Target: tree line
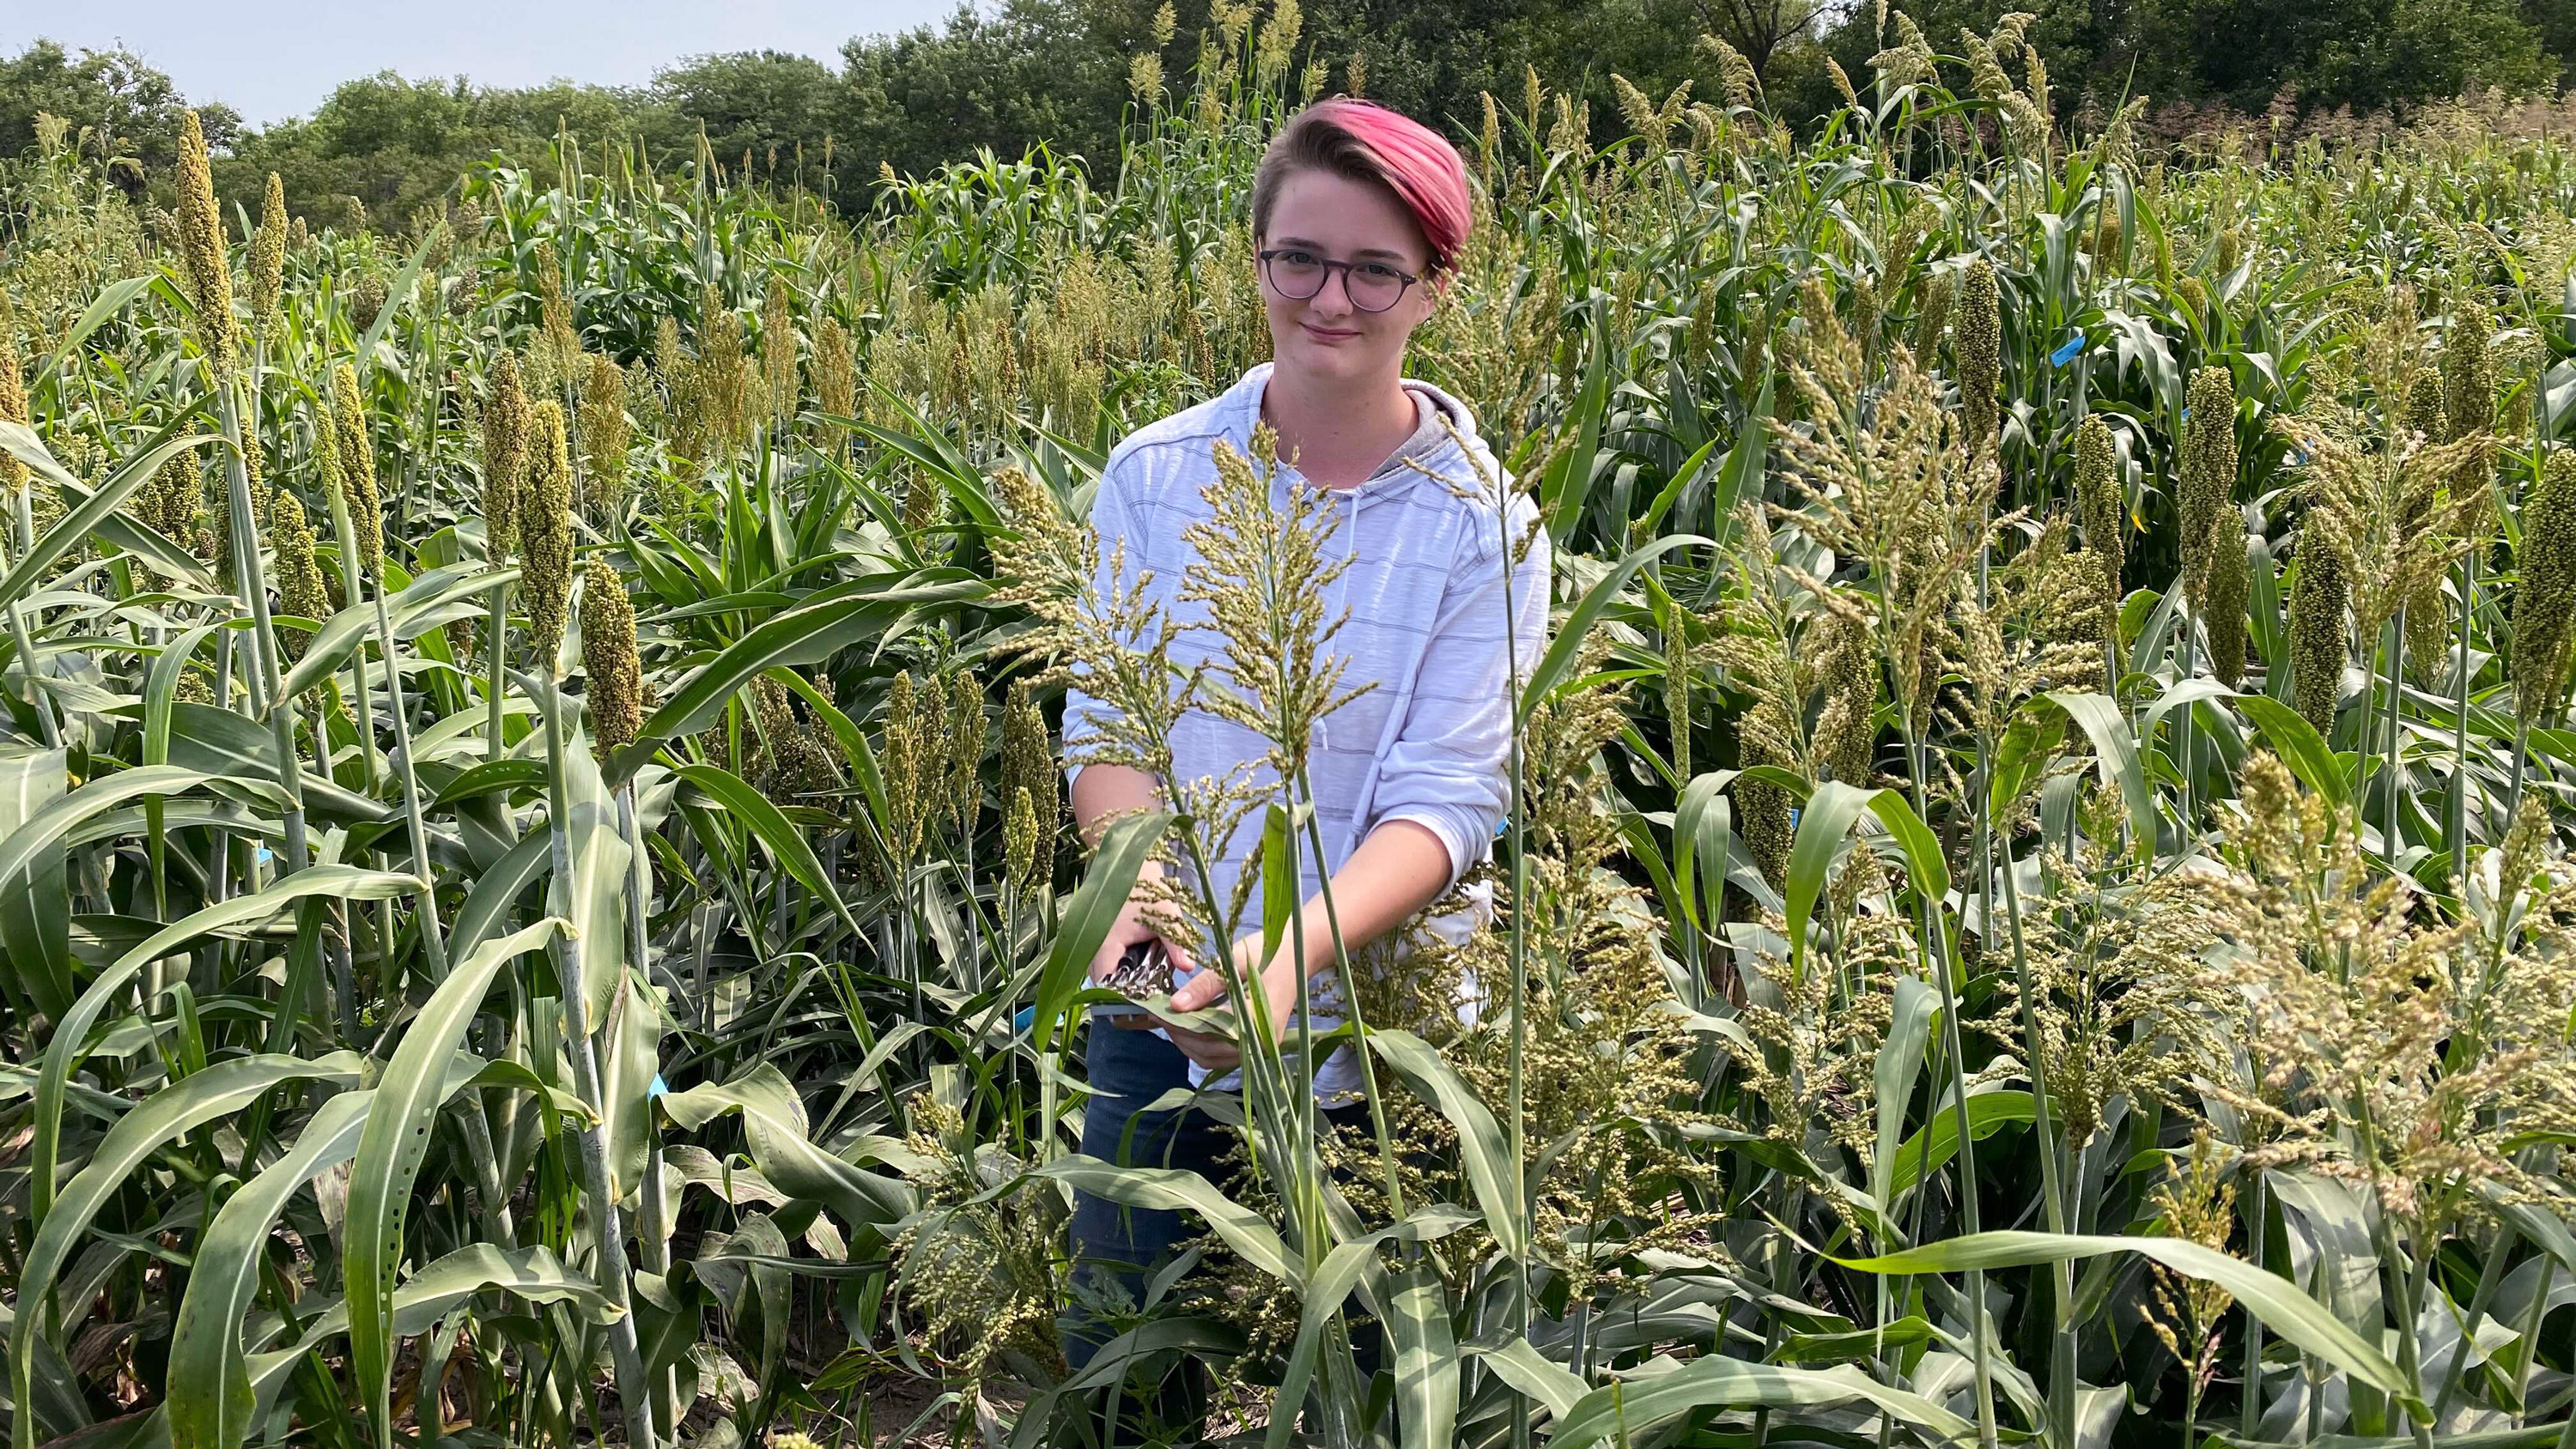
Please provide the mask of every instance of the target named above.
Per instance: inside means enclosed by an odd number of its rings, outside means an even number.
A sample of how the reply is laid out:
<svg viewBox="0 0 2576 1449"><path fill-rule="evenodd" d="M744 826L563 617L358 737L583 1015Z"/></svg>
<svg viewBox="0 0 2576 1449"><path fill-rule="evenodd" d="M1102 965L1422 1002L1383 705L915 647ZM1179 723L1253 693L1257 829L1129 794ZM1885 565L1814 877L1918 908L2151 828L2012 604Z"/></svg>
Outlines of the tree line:
<svg viewBox="0 0 2576 1449"><path fill-rule="evenodd" d="M728 168L853 199L886 170L917 175L982 148L1013 156L1039 144L1086 159L1104 179L1134 105L1138 57L1153 56L1165 77L1187 77L1201 47L1228 30L1288 22L1300 75L1323 91L1357 91L1473 135L1488 92L1510 112L1528 70L1591 101L1595 130L1616 134L1613 74L1658 99L1688 81L1701 99L1718 99L1718 60L1696 38L1714 34L1749 61L1766 105L1794 124L1835 105L1833 66L1859 77L1886 35L1887 0L1459 0L1437 7L1390 0L1113 0L1002 0L983 8L964 4L942 24L849 39L837 62L760 49L679 59L639 88L562 81L522 88L382 72L342 82L312 114L256 128L220 106L200 107L226 199L255 201L268 171L282 175L291 210L311 220L399 226L452 192L462 169L497 152L531 157L558 133L641 144L657 161L686 162L704 145ZM2128 95L2191 108L2394 111L2490 85L2526 95L2562 84L2576 55L2576 0L1894 0L1939 47L2015 8L2036 12L2028 34L2046 60L2061 110L2106 112ZM138 193L166 179L185 98L168 77L125 50L75 52L42 38L0 64L0 157L26 150L40 112L68 119Z"/></svg>

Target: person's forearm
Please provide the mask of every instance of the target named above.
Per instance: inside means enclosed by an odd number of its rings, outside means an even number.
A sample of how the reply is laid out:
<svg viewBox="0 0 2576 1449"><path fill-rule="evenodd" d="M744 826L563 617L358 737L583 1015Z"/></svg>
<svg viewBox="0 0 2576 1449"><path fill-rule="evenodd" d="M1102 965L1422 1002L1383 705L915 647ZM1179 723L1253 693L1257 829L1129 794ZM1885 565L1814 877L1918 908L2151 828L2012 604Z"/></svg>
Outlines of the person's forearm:
<svg viewBox="0 0 2576 1449"><path fill-rule="evenodd" d="M1108 764L1090 764L1077 771L1069 792L1077 827L1087 846L1096 847L1108 824L1123 814L1163 808L1163 797L1159 782L1150 773L1132 767Z"/></svg>
<svg viewBox="0 0 2576 1449"><path fill-rule="evenodd" d="M1337 919L1344 947L1353 953L1385 936L1424 909L1448 887L1452 865L1447 847L1429 828L1410 820L1391 820L1378 825L1330 878L1332 911L1328 914L1321 890L1301 906L1304 971L1310 975L1332 966L1335 957L1332 927ZM1278 946L1282 955L1297 949L1294 936Z"/></svg>

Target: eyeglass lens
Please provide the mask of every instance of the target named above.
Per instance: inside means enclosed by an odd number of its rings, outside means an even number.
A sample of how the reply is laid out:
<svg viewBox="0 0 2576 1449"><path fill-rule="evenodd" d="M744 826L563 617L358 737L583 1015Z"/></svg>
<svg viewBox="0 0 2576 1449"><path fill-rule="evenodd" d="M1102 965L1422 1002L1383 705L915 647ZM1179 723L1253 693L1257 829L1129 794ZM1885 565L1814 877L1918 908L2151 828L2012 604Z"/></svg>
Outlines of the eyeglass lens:
<svg viewBox="0 0 2576 1449"><path fill-rule="evenodd" d="M1340 265L1302 253L1287 253L1273 256L1268 263L1272 284L1283 296L1304 300L1319 295L1330 272L1341 269L1352 305L1366 311L1382 311L1394 305L1408 285L1404 276L1374 262Z"/></svg>

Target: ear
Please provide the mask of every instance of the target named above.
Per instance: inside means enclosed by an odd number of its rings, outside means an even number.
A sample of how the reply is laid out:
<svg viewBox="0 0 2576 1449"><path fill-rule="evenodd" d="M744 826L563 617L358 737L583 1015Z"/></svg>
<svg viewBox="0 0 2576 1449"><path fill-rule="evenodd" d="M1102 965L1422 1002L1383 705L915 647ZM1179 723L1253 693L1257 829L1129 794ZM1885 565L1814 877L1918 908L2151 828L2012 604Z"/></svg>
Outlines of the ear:
<svg viewBox="0 0 2576 1449"><path fill-rule="evenodd" d="M1421 296L1414 325L1418 327L1435 315L1445 303L1451 288L1454 273L1452 269L1444 268L1429 274L1417 290Z"/></svg>

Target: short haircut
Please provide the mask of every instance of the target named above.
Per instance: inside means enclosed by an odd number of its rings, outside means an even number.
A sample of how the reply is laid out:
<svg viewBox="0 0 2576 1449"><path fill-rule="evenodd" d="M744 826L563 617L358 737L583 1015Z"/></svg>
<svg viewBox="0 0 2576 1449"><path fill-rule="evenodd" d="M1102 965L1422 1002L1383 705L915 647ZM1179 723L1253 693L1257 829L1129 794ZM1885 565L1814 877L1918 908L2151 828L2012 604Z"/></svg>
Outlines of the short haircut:
<svg viewBox="0 0 2576 1449"><path fill-rule="evenodd" d="M1436 132L1403 115L1365 100L1337 97L1314 104L1297 115L1270 143L1258 168L1251 202L1254 235L1265 236L1273 207L1288 176L1310 169L1385 187L1413 218L1431 254L1431 270L1438 271L1454 263L1471 230L1474 215L1465 168L1457 150Z"/></svg>

